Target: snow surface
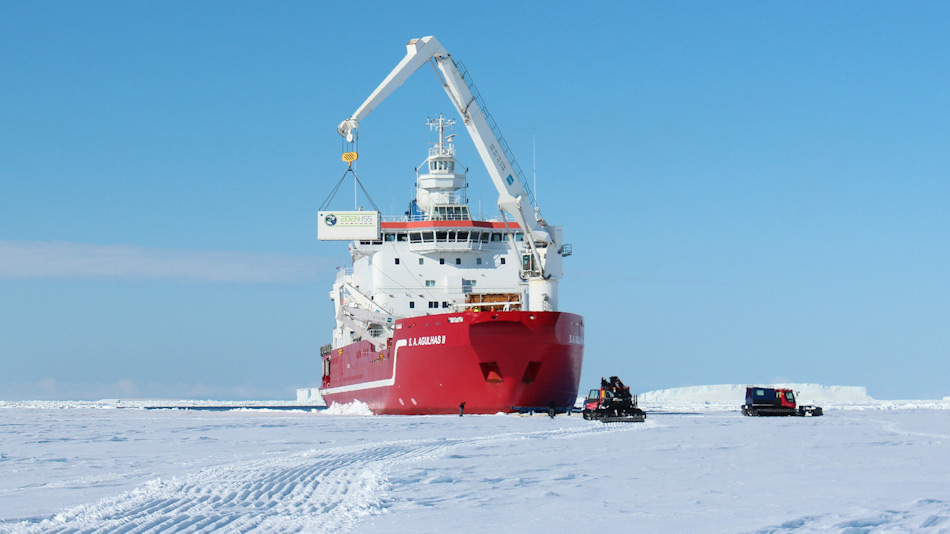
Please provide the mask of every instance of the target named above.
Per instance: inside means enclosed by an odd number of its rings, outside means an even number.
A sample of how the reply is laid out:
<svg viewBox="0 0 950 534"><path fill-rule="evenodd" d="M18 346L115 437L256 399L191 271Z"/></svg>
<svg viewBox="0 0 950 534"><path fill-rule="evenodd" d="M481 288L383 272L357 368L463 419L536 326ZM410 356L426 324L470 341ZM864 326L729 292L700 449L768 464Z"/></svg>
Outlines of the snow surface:
<svg viewBox="0 0 950 534"><path fill-rule="evenodd" d="M0 403L0 532L329 532L588 532L604 528L633 532L862 532L950 532L950 408L944 400L926 409L849 404L846 410L827 406L824 418L747 418L732 409L708 409L706 404L694 403L699 410L651 413L646 423L605 425L573 416L361 416L330 413L365 413L365 406L342 406L323 411L244 410L223 412L117 409L116 403Z"/></svg>

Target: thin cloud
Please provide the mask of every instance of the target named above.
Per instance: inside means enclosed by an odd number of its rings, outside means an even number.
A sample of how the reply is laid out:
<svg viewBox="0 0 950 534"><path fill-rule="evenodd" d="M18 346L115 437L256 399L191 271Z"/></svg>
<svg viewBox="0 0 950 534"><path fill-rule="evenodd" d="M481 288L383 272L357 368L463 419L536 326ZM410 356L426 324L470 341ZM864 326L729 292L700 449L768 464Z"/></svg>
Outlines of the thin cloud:
<svg viewBox="0 0 950 534"><path fill-rule="evenodd" d="M277 254L257 254L227 251L216 251L157 249L127 245L98 245L85 243L0 241L0 278L14 279L33 278L86 278L140 280L172 280L259 283L264 282L304 282L313 280L333 267L333 261L317 256L296 256Z"/></svg>

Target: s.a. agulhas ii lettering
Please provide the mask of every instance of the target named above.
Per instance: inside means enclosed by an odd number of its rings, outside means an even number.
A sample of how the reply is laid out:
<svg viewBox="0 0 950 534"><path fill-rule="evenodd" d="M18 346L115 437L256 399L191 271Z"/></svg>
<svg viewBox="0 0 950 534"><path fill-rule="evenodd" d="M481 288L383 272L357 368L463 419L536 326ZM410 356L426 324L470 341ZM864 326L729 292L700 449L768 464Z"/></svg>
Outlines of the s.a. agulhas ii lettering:
<svg viewBox="0 0 950 534"><path fill-rule="evenodd" d="M435 336L424 336L412 338L409 338L408 346L440 345L445 344L446 340L446 335L437 335Z"/></svg>

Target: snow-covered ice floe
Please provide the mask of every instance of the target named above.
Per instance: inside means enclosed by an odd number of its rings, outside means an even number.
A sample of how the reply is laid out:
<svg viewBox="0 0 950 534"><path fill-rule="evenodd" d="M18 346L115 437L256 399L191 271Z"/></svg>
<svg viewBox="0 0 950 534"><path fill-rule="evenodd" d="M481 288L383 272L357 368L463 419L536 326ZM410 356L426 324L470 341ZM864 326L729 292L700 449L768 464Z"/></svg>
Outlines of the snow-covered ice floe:
<svg viewBox="0 0 950 534"><path fill-rule="evenodd" d="M825 410L900 409L926 408L931 409L950 409L950 403L946 400L878 400L869 396L865 387L853 386L826 385L801 383L754 384L756 385L783 388L790 388L794 390L799 404L821 405ZM638 395L639 402L644 409L658 411L737 411L744 402L746 385L730 384L716 385L690 386L646 392Z"/></svg>
<svg viewBox="0 0 950 534"><path fill-rule="evenodd" d="M220 532L467 532L499 530L525 532L585 532L608 524L630 532L948 532L950 522L950 410L912 409L835 411L819 418L747 418L734 411L655 413L645 423L604 425L573 415L554 418L507 415L465 416L336 416L327 412L144 410L10 407L0 408L0 533Z"/></svg>

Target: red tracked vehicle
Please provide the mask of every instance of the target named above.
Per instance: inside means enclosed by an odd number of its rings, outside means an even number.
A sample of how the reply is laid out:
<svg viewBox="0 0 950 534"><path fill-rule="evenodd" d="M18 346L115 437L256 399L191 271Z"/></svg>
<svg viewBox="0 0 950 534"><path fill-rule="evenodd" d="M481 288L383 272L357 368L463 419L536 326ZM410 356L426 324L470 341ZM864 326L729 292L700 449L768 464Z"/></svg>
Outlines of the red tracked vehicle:
<svg viewBox="0 0 950 534"><path fill-rule="evenodd" d="M823 416L823 409L819 406L805 405L797 406L794 392L790 389L755 387L749 386L746 391L745 403L741 408L743 415L750 416Z"/></svg>
<svg viewBox="0 0 950 534"><path fill-rule="evenodd" d="M606 423L613 422L644 422L647 414L637 406L637 396L630 395L629 387L625 386L617 376L611 376L609 380L601 379L601 389L592 389L586 399L583 414L584 419L601 421Z"/></svg>

